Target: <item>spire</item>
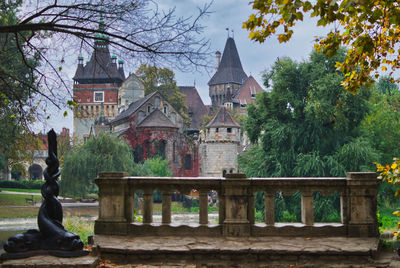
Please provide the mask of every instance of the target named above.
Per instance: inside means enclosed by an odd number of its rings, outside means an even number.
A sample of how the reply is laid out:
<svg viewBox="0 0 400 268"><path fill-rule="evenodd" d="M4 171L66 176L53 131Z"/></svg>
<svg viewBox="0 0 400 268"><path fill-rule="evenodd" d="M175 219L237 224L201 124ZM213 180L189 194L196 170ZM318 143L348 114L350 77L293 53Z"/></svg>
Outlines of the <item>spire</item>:
<svg viewBox="0 0 400 268"><path fill-rule="evenodd" d="M94 42L94 51L86 65L80 64L83 60L79 62L77 70L73 79L76 84L116 83L120 85L125 79L124 71L122 67L118 68L117 63L117 57L113 55L111 57L108 45L109 43L109 39L105 32L105 24L101 13L100 17L98 30L101 32L95 35Z"/></svg>
<svg viewBox="0 0 400 268"><path fill-rule="evenodd" d="M240 59L235 43L234 39L232 37L228 37L222 56L220 63L216 72L213 76L208 83L209 86L213 85L231 83L241 84L248 78L242 67Z"/></svg>

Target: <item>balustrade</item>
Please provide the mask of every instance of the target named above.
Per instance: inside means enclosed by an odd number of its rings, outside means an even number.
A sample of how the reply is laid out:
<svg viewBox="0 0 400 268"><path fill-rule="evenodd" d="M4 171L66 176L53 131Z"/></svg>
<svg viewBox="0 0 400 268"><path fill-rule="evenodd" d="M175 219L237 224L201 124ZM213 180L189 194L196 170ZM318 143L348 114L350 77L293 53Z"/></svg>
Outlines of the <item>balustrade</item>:
<svg viewBox="0 0 400 268"><path fill-rule="evenodd" d="M143 236L148 235L170 235L243 236L346 236L365 237L378 235L378 228L376 214L378 180L375 173L350 172L346 178L248 178L243 174L228 174L226 178L190 178L128 177L125 173L117 172L111 173L100 173L95 182L99 188L99 204L100 208L99 217L95 223L95 234L110 234ZM175 226L171 225L171 195L173 190L177 190L181 193L188 194L193 188L199 191L199 224L190 226L186 225ZM314 200L313 193L318 191L323 195L328 195L336 191L340 194L341 218L341 223L314 223ZM287 223L283 224L275 222L274 201L276 192L281 192L286 195L294 194L295 190L301 192L301 223ZM217 191L219 200L219 224L209 224L208 215L208 193L211 189ZM162 195L162 219L161 224L154 224L152 219L153 193L155 189L160 190ZM255 223L255 203L254 196L257 191L264 191L265 211L265 223ZM133 222L134 198L135 190L141 190L143 194L143 223Z"/></svg>

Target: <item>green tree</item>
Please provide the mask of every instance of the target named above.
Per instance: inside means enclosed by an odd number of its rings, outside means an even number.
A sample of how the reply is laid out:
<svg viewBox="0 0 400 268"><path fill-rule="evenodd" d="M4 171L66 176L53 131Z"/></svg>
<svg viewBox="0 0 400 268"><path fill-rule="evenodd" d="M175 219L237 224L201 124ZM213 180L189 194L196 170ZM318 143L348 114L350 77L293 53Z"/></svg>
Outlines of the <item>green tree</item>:
<svg viewBox="0 0 400 268"><path fill-rule="evenodd" d="M372 95L370 99L370 111L362 123L362 128L366 137L368 137L370 144L377 149L380 155L376 160L376 162L385 163L390 163L394 156L400 156L400 149L399 145L400 137L400 92L395 84L391 83L389 78L386 77L379 80L379 81L372 89Z"/></svg>
<svg viewBox="0 0 400 268"><path fill-rule="evenodd" d="M133 171L133 175L135 176L152 177L168 177L172 176L172 172L171 171L168 167L168 160L163 159L160 157L156 157L154 158L150 158L146 159L143 163L135 163Z"/></svg>
<svg viewBox="0 0 400 268"><path fill-rule="evenodd" d="M97 193L97 188L94 183L95 178L99 172L108 171L125 171L132 175L133 165L133 159L129 145L124 141L106 133L100 132L98 136L90 138L86 143L77 148L65 157L64 164L61 175L60 188L61 195L68 196L84 198L88 193Z"/></svg>
<svg viewBox="0 0 400 268"><path fill-rule="evenodd" d="M306 0L255 0L250 2L256 13L251 15L248 20L242 26L250 31L250 38L257 41L262 42L268 37L276 34L280 42L288 42L293 35L295 25L302 20L305 14L309 14L317 19L317 26L333 26L330 31L325 37L317 37L315 48L328 56L333 56L340 50L340 46L343 45L349 48L344 61L338 61L336 66L345 74L341 81L346 89L354 93L363 85L374 82L369 74L374 74L377 78L381 69L385 71L390 67L391 73L400 67L399 46L400 38L400 11L397 1L377 0L345 0L341 1L329 0L310 1Z"/></svg>
<svg viewBox="0 0 400 268"><path fill-rule="evenodd" d="M158 67L145 64L142 64L136 72L137 76L142 79L145 89L145 95L149 94L156 91L160 92L167 101L187 120L189 120L187 113L188 108L185 104L185 95L180 92L175 79L175 75L173 71L167 68L158 68Z"/></svg>
<svg viewBox="0 0 400 268"><path fill-rule="evenodd" d="M36 106L32 102L33 93L37 88L37 78L32 69L38 67L38 53L28 53L29 49L25 45L23 39L29 36L29 32L21 32L20 35L8 35L0 34L0 130L0 155L3 163L2 168L5 172L10 165L14 165L20 161L26 159L24 152L27 149L21 151L21 144L28 142L27 148L31 140L25 138L28 135L32 136L27 127L35 120L33 116L36 112ZM9 1L0 3L0 28L17 22L18 20L16 13L17 11L18 3L13 1Z"/></svg>
<svg viewBox="0 0 400 268"><path fill-rule="evenodd" d="M273 84L272 91L259 94L256 99L256 104L248 106L248 116L245 127L251 142L256 146L239 157L239 168L249 176L287 177L294 176L344 176L346 171L357 171L371 169L370 163L377 157L377 153L369 143L367 138L361 135L359 126L368 111L368 98L370 94L369 89L361 88L357 94L352 94L346 91L341 87L340 82L343 76L340 72L336 71L335 62L343 60L345 56L345 50L340 50L336 56L329 58L320 53L313 52L310 57L310 61L298 63L286 58L278 60L272 68L271 72L263 76L272 80L264 82Z"/></svg>

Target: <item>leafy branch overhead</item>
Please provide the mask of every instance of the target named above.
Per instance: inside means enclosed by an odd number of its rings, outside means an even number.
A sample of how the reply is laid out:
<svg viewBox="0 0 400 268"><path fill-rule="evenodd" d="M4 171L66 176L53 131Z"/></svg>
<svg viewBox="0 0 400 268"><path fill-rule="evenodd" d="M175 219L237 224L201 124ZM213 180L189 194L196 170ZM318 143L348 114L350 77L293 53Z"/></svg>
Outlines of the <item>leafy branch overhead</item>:
<svg viewBox="0 0 400 268"><path fill-rule="evenodd" d="M389 77L400 67L399 45L400 41L400 6L398 1L388 0L345 0L341 1L331 0L303 1L299 0L254 0L251 4L256 13L251 15L248 20L242 26L250 31L249 38L263 43L268 36L277 35L279 42L288 42L293 34L295 25L304 18L306 14L317 19L317 26L326 26L330 25L334 28L325 36L316 38L315 48L328 56L334 56L341 45L347 46L348 50L345 61L336 63L336 67L346 75L341 84L348 90L354 93L363 85L369 85L373 80L372 76L378 77L380 71L389 71Z"/></svg>

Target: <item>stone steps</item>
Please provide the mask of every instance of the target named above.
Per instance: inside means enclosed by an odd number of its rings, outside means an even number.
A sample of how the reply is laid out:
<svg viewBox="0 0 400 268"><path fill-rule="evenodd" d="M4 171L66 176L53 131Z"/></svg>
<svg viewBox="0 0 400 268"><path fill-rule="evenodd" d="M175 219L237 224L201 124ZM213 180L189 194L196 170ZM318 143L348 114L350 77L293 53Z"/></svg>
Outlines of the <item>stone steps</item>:
<svg viewBox="0 0 400 268"><path fill-rule="evenodd" d="M132 267L141 267L147 265L158 267L182 265L181 267L289 267L324 267L390 267L391 263L397 261L394 254L384 257L378 251L379 239L375 238L320 237L316 238L296 237L193 237L154 236L136 237L117 236L95 235L93 249L94 253L117 264L128 264ZM397 262L398 266L392 267L400 267L400 262Z"/></svg>

